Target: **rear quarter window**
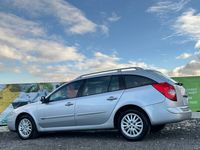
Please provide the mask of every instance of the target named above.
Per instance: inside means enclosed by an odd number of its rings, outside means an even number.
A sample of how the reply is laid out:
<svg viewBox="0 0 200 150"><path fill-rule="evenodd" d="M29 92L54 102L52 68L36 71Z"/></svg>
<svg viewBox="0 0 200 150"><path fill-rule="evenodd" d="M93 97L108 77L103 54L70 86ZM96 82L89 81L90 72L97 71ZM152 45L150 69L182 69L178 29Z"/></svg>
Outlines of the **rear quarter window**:
<svg viewBox="0 0 200 150"><path fill-rule="evenodd" d="M164 79L173 83L177 83L178 82L168 76L158 71L154 71L154 73L158 75L162 78L164 78Z"/></svg>
<svg viewBox="0 0 200 150"><path fill-rule="evenodd" d="M143 86L150 85L156 83L157 83L157 82L153 80L143 76L133 75L126 75L124 76L125 86L127 88L133 88Z"/></svg>

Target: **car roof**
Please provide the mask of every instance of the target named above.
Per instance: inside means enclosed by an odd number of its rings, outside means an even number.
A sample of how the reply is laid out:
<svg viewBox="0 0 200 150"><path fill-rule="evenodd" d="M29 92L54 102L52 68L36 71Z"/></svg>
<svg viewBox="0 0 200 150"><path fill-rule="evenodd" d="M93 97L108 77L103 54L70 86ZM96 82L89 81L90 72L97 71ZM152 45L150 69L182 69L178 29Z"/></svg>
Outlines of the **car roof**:
<svg viewBox="0 0 200 150"><path fill-rule="evenodd" d="M168 81L165 77L160 74L163 74L159 72L159 71L150 69L145 69L138 67L130 67L128 68L122 68L110 70L103 71L97 72L86 74L84 74L80 76L69 82L68 83L75 81L86 79L88 79L98 77L113 75L134 75L143 76L151 79L157 82L161 82ZM159 73L158 75L158 71Z"/></svg>
<svg viewBox="0 0 200 150"><path fill-rule="evenodd" d="M96 77L98 77L112 75L118 75L124 73L138 72L138 71L140 72L144 70L143 68L137 67L131 67L127 68L122 68L110 70L103 71L97 72L92 73L84 74L76 78L77 80L80 79L86 79Z"/></svg>

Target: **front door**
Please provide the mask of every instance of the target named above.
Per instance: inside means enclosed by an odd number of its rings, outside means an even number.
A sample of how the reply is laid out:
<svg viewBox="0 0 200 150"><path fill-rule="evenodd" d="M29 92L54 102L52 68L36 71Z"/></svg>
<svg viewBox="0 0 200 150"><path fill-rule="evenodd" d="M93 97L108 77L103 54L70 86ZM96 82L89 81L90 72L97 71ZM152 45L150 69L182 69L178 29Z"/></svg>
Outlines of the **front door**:
<svg viewBox="0 0 200 150"><path fill-rule="evenodd" d="M47 103L42 103L37 109L37 116L39 124L42 128L62 127L72 126L75 125L75 121L74 117L75 111L75 106L77 94L80 87L82 83L82 81L77 81L70 83L63 86L54 92L48 97L46 98L50 101Z"/></svg>

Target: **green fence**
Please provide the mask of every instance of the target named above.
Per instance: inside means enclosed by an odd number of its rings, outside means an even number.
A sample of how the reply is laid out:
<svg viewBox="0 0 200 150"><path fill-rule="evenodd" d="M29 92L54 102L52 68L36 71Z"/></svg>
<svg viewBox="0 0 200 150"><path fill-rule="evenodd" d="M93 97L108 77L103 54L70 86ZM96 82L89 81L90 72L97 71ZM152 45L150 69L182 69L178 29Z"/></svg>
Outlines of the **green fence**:
<svg viewBox="0 0 200 150"><path fill-rule="evenodd" d="M194 111L200 111L200 76L193 76L189 77L173 77L173 79L179 82L183 83L183 85L186 89L187 93L189 97L189 105L193 112Z"/></svg>

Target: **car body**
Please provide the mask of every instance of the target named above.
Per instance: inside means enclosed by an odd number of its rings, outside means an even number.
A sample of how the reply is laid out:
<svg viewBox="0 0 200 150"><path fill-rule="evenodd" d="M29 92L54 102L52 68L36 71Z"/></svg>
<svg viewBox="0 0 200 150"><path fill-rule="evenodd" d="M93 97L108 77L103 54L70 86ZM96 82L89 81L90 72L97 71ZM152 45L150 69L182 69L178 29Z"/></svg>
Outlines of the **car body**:
<svg viewBox="0 0 200 150"><path fill-rule="evenodd" d="M64 84L52 92L47 96L42 98L41 101L20 107L14 110L8 120L8 128L12 131L17 131L19 135L22 139L29 139L34 135L24 136L19 131L30 125L31 131L31 135L33 129L38 133L39 132L63 131L97 129L109 129L118 128L126 139L131 140L140 140L154 127L158 128L168 123L177 122L191 118L191 111L188 105L188 99L184 87L180 84L157 71L153 70L144 69L136 67L125 68L83 75L70 82ZM140 128L141 130L133 128L135 127ZM126 132L126 128L128 128L127 134Z"/></svg>

